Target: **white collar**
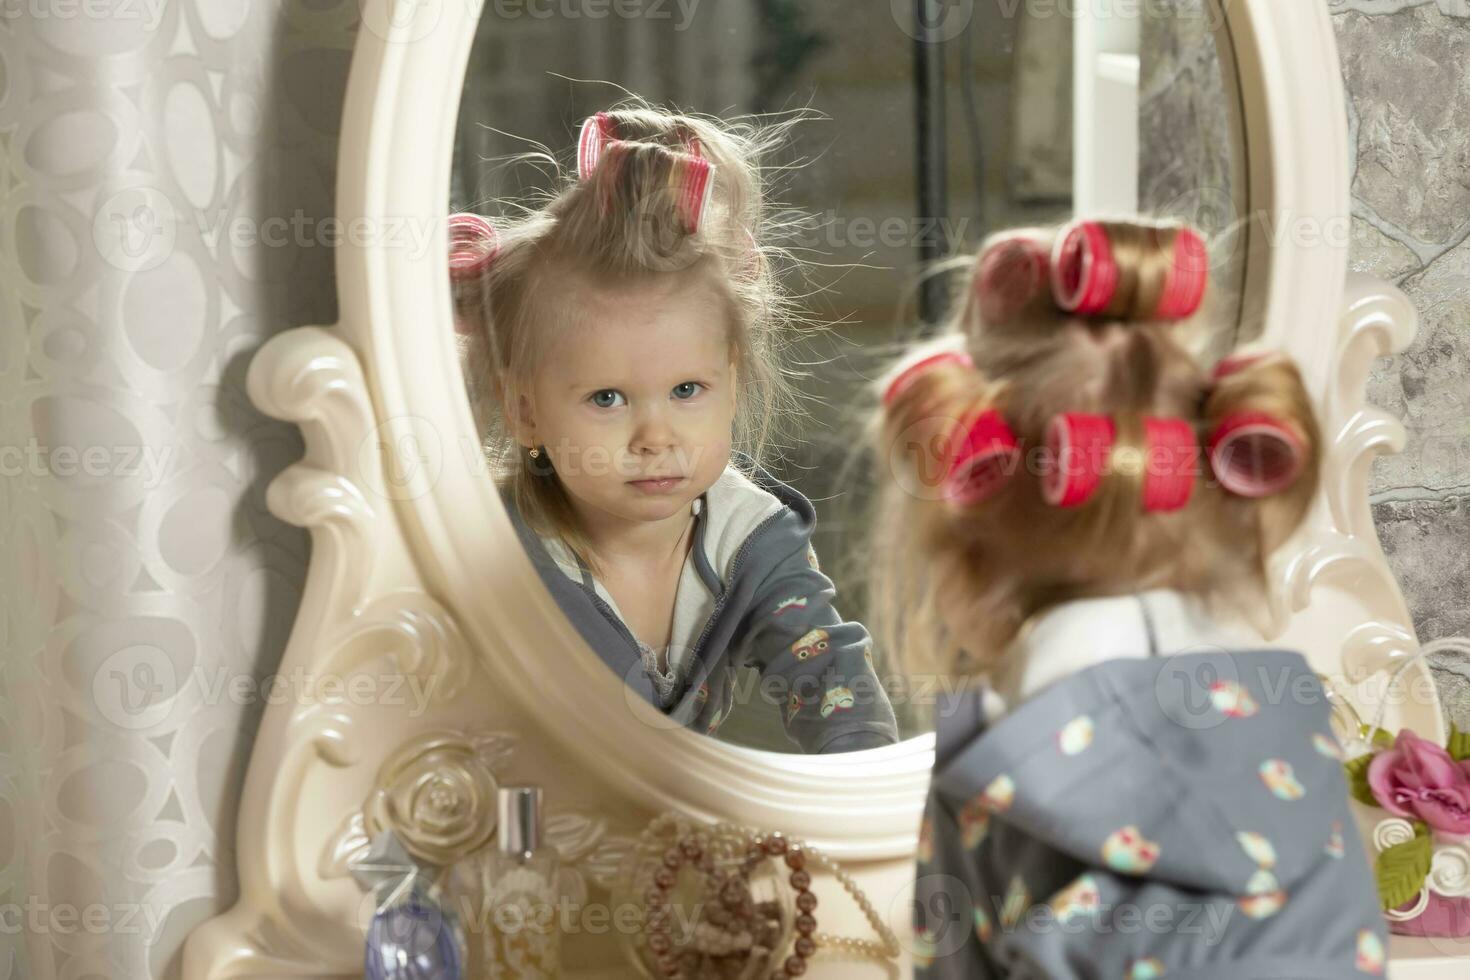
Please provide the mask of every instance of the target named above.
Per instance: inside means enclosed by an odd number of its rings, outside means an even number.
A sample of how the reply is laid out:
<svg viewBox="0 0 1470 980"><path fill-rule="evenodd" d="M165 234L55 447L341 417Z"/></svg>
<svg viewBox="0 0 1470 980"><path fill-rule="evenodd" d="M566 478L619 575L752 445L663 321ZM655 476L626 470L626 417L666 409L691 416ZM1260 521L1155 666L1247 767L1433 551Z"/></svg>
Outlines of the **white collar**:
<svg viewBox="0 0 1470 980"><path fill-rule="evenodd" d="M1261 645L1264 637L1241 620L1215 618L1198 599L1175 590L1162 588L1131 594L1068 600L1049 608L1027 622L994 671L984 703L987 714L996 714L1029 698L1048 685L1085 668L1110 659L1173 655L1200 648L1231 649Z"/></svg>

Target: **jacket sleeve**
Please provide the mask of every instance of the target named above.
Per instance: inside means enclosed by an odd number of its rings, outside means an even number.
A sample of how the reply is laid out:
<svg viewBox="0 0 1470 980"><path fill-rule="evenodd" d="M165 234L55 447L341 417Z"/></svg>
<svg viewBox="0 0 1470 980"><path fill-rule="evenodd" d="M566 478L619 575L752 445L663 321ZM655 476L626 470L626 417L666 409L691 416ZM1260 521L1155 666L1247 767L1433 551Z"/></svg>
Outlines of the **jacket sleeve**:
<svg viewBox="0 0 1470 980"><path fill-rule="evenodd" d="M892 744L899 741L895 713L874 669L869 634L860 623L843 621L833 604L835 589L830 579L821 572L809 540L791 552L759 583L743 634L742 661L761 673L760 696L779 710L788 736L807 753L843 752Z"/></svg>

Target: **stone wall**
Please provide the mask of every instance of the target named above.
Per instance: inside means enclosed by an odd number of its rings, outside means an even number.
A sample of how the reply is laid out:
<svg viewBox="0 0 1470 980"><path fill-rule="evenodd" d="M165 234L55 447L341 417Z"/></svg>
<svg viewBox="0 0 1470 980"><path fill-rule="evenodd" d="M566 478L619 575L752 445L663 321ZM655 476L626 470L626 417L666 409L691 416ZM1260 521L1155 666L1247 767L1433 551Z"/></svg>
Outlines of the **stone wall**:
<svg viewBox="0 0 1470 980"><path fill-rule="evenodd" d="M1461 0L1330 0L1346 86L1353 157L1352 267L1397 283L1421 315L1418 337L1406 352L1378 363L1369 380L1370 400L1403 420L1409 434L1405 452L1377 460L1372 471L1371 501L1378 534L1409 603L1421 641L1470 634L1470 296L1470 72L1470 5ZM1436 677L1447 715L1461 727L1470 729L1470 657L1453 654L1435 657Z"/></svg>
<svg viewBox="0 0 1470 980"><path fill-rule="evenodd" d="M1470 5L1459 2L1344 0L1331 4L1349 98L1349 124L1354 150L1352 267L1393 281L1409 295L1421 317L1419 337L1403 355L1380 361L1370 380L1370 400L1404 420L1410 436L1404 453L1379 459L1372 473L1372 505L1380 537L1412 609L1421 640L1470 633L1470 404L1470 139L1470 72Z"/></svg>

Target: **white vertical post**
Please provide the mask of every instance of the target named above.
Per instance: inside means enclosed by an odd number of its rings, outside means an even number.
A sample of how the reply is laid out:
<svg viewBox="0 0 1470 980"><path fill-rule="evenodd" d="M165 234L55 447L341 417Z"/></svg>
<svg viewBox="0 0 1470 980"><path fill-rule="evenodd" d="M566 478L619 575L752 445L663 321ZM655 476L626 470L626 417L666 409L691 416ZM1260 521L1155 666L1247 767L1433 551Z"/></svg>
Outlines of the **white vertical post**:
<svg viewBox="0 0 1470 980"><path fill-rule="evenodd" d="M1121 16L1113 5L1090 0L1077 4L1074 37L1074 210L1079 213L1136 212L1138 207L1139 154L1138 135L1140 16Z"/></svg>

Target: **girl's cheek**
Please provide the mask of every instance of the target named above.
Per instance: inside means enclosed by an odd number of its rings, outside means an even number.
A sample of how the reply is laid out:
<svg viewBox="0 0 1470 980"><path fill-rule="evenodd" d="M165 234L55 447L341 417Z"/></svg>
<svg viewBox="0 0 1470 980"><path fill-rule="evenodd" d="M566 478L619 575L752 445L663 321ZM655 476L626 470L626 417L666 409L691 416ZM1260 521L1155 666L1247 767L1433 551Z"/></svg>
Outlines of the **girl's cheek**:
<svg viewBox="0 0 1470 980"><path fill-rule="evenodd" d="M616 408L604 409L588 406L587 410L578 415L579 424L586 428L602 430L614 427L623 421L623 414Z"/></svg>

